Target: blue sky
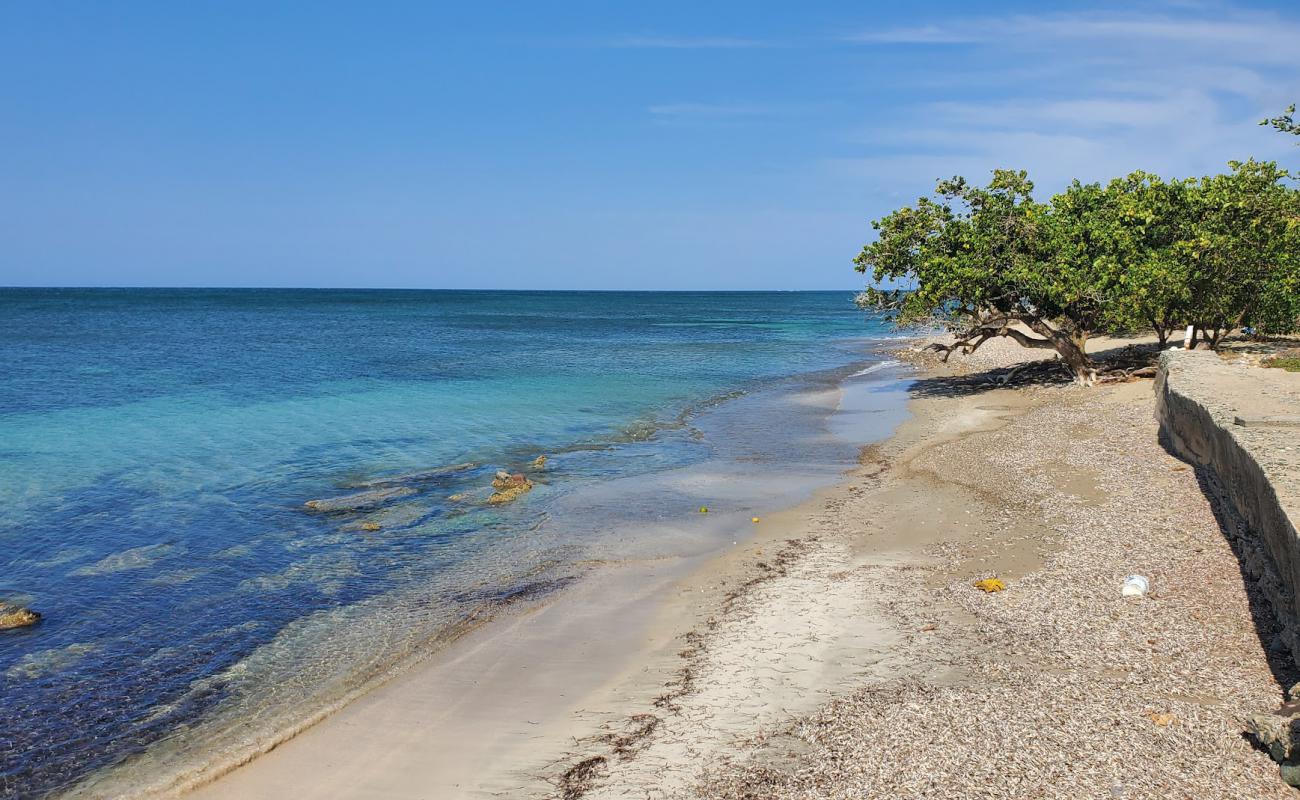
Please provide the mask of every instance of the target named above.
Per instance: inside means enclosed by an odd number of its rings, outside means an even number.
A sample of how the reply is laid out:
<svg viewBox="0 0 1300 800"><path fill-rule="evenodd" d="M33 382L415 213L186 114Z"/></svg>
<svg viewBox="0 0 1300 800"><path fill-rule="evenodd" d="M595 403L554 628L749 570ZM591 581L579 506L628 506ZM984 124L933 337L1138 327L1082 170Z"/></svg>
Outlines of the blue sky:
<svg viewBox="0 0 1300 800"><path fill-rule="evenodd" d="M979 180L997 166L1028 168L1045 195L1076 177L1096 181L1141 167L1171 176L1220 171L1227 160L1255 155L1300 168L1300 148L1253 123L1300 98L1300 6L1185 2L1143 4L748 2L563 3L309 2L85 2L0 0L0 285L337 286L484 288L851 288L860 284L850 261L870 233L869 222L958 172Z"/></svg>

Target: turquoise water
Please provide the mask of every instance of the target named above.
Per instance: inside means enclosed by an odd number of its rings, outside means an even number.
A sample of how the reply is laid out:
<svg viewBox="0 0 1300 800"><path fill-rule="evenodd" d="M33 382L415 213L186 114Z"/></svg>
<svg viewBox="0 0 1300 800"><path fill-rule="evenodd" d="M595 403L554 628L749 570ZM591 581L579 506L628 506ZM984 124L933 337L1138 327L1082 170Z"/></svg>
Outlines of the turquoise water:
<svg viewBox="0 0 1300 800"><path fill-rule="evenodd" d="M0 798L36 797L67 790L90 774L154 748L239 748L231 720L258 717L267 731L286 722L275 710L337 700L404 654L426 646L481 607L563 584L613 533L648 517L664 494L612 497L595 489L630 477L664 475L720 456L749 465L795 457L780 443L801 426L813 432L822 416L792 413L784 402L794 393L832 386L873 359L864 341L889 331L853 307L850 293L561 293L245 290L0 290L0 599L31 605L46 616L38 627L0 633ZM326 514L305 511L305 500L342 496L385 478L408 493L362 511ZM538 488L510 506L485 505L492 474L501 469L530 471ZM852 455L808 444L805 455L833 471ZM473 467L421 478L408 474L466 462ZM550 457L543 471L528 466L541 453Z"/></svg>

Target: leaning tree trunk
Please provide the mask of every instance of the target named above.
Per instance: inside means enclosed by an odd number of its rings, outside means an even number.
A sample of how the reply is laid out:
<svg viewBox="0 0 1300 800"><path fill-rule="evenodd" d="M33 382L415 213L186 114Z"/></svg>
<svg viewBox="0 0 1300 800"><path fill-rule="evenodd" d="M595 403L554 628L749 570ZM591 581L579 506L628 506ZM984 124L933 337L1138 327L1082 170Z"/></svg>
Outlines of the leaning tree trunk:
<svg viewBox="0 0 1300 800"><path fill-rule="evenodd" d="M1082 337L1065 337L1060 341L1056 341L1056 350L1066 365L1072 372L1077 383L1084 386L1091 386L1096 382L1097 372L1096 366L1086 352L1086 334Z"/></svg>
<svg viewBox="0 0 1300 800"><path fill-rule="evenodd" d="M1085 350L1089 332L1080 330L1071 332L1055 329L1041 320L1028 323L1032 330L1044 337L1050 344L1073 375L1076 383L1085 386L1091 386L1096 382L1097 372L1096 366Z"/></svg>

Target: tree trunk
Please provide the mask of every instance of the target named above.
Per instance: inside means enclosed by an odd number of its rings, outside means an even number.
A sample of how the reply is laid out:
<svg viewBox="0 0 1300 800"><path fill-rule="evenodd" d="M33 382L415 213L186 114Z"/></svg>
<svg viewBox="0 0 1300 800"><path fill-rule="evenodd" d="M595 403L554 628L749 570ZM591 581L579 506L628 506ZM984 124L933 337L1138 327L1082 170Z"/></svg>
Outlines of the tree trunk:
<svg viewBox="0 0 1300 800"><path fill-rule="evenodd" d="M1086 345L1089 335L1088 331L1067 332L1053 328L1043 321L1035 320L1028 323L1029 327L1046 339L1072 373L1076 382L1084 387L1095 384L1097 373L1094 362L1087 354Z"/></svg>
<svg viewBox="0 0 1300 800"><path fill-rule="evenodd" d="M1155 332L1158 338L1159 349L1163 350L1167 345L1168 340L1171 330L1168 326L1162 324L1153 317L1149 321Z"/></svg>
<svg viewBox="0 0 1300 800"><path fill-rule="evenodd" d="M1063 337L1055 342L1056 350L1069 369L1073 372L1076 383L1085 386L1091 386L1096 382L1097 371L1094 363L1086 352L1086 334L1081 337Z"/></svg>

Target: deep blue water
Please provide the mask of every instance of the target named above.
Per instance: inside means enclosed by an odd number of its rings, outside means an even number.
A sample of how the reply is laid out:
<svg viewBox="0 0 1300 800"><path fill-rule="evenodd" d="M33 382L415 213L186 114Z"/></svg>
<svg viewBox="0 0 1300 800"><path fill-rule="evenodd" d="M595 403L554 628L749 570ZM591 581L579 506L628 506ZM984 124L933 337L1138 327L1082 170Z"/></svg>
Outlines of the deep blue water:
<svg viewBox="0 0 1300 800"><path fill-rule="evenodd" d="M600 525L569 525L570 536L551 535L553 504L576 487L618 476L669 470L710 456L708 439L680 425L693 411L793 376L823 376L865 360L863 340L887 332L852 305L850 293L587 293L249 290L0 290L0 598L29 605L46 615L38 627L0 633L0 798L45 796L165 740L191 747L178 731L222 714L266 705L258 692L275 681L308 697L322 685L381 665L382 658L424 642L475 604L564 574ZM443 476L399 482L415 492L363 513L312 514L303 501L345 494L366 482L467 461L477 466ZM550 455L535 492L504 508L483 504L496 469L524 470L538 454ZM369 633L345 645L330 639L347 626Z"/></svg>

